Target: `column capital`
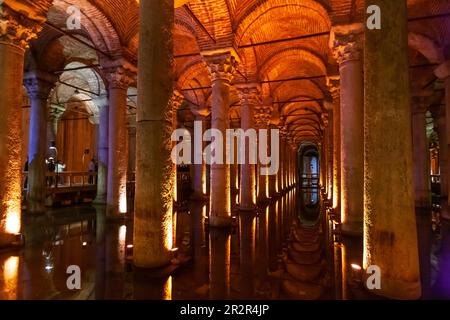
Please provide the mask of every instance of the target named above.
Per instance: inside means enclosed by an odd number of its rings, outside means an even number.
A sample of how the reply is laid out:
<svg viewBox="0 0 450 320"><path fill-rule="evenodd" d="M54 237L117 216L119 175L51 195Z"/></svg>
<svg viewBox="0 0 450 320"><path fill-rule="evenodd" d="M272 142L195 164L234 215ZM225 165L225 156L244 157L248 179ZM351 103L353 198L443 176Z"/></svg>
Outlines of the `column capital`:
<svg viewBox="0 0 450 320"><path fill-rule="evenodd" d="M226 49L228 50L213 51L203 52L201 53L207 65L211 78L212 82L219 80L222 80L230 82L233 78L233 75L236 70L239 63L239 57L234 49Z"/></svg>
<svg viewBox="0 0 450 320"><path fill-rule="evenodd" d="M113 89L122 89L127 90L132 84L136 83L137 68L134 65L123 59L117 59L119 60L105 62L103 65L103 69L106 75L107 79L109 83L109 87Z"/></svg>
<svg viewBox="0 0 450 320"><path fill-rule="evenodd" d="M247 104L256 105L258 102L258 97L260 93L260 91L259 84L255 83L244 84L240 83L241 84L236 84L235 86L238 92L239 97L241 101L241 105L243 104Z"/></svg>
<svg viewBox="0 0 450 320"><path fill-rule="evenodd" d="M24 50L28 48L30 41L37 38L38 33L42 30L42 24L46 19L47 13L49 8L52 4L52 0L36 1L30 1L26 0L22 1L14 1L4 0L0 6L0 42L4 42L19 47Z"/></svg>
<svg viewBox="0 0 450 320"><path fill-rule="evenodd" d="M450 60L447 60L438 66L434 71L434 73L439 79L444 80L450 77Z"/></svg>
<svg viewBox="0 0 450 320"><path fill-rule="evenodd" d="M273 107L271 99L262 99L262 102L254 106L254 112L255 124L257 128L266 128L270 123L272 116Z"/></svg>
<svg viewBox="0 0 450 320"><path fill-rule="evenodd" d="M332 97L334 103L335 102L340 98L340 76L338 75L334 75L336 76L327 76L326 79L326 84L331 97Z"/></svg>
<svg viewBox="0 0 450 320"><path fill-rule="evenodd" d="M29 95L30 99L38 99L47 100L49 97L51 91L55 86L57 80L57 76L43 71L35 70L36 71L27 72L24 77L23 83L26 88Z"/></svg>
<svg viewBox="0 0 450 320"><path fill-rule="evenodd" d="M329 112L324 112L321 114L321 118L323 125L323 129L327 128L329 124Z"/></svg>
<svg viewBox="0 0 450 320"><path fill-rule="evenodd" d="M51 121L57 121L61 118L65 111L66 110L62 107L58 105L50 105L48 109L48 120Z"/></svg>
<svg viewBox="0 0 450 320"><path fill-rule="evenodd" d="M364 25L361 23L353 23L355 24L343 25L337 25L332 27L330 34L329 46L333 53L334 58L335 58L339 65L349 61L360 60L362 54L364 34Z"/></svg>
<svg viewBox="0 0 450 320"><path fill-rule="evenodd" d="M175 89L173 92L171 99L172 106L174 110L176 110L180 109L181 106L185 99L185 98L181 93L179 90Z"/></svg>

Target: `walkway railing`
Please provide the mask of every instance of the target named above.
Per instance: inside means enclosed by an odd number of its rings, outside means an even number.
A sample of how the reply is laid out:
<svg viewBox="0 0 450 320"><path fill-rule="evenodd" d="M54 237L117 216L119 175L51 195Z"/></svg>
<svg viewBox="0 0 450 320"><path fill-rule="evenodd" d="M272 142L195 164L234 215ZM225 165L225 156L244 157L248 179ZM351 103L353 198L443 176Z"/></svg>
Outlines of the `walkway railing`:
<svg viewBox="0 0 450 320"><path fill-rule="evenodd" d="M47 190L50 191L53 189L72 188L80 188L89 187L89 189L96 186L97 182L97 172L71 171L65 171L67 172L49 173L46 174L46 182ZM24 189L27 189L27 184L25 182L28 177L28 172L23 172L22 177L24 182Z"/></svg>

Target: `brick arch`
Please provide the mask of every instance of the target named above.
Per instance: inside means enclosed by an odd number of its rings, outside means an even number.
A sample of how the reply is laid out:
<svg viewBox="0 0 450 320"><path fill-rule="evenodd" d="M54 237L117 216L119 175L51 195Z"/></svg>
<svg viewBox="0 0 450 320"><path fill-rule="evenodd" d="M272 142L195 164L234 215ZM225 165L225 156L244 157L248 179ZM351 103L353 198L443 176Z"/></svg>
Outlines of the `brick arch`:
<svg viewBox="0 0 450 320"><path fill-rule="evenodd" d="M211 82L209 74L205 64L200 56L190 62L180 73L177 83L180 89L196 88L201 87L209 87L211 84ZM211 89L202 89L204 90L187 91L183 91L182 94L190 101L198 105L208 105L208 102L211 95Z"/></svg>
<svg viewBox="0 0 450 320"><path fill-rule="evenodd" d="M327 10L319 3L313 0L302 0L301 2L297 0L267 0L256 6L249 6L246 13L241 19L236 22L236 44L243 44L243 42L252 30L261 28L261 25L271 21L275 21L281 19L278 17L292 17L292 21L301 17L307 17L316 23L307 27L318 30L318 29L324 26L330 29L331 23ZM282 27L284 26L273 23L273 27Z"/></svg>
<svg viewBox="0 0 450 320"><path fill-rule="evenodd" d="M218 48L226 48L234 45L234 40L231 22L232 18L231 16L229 4L227 0L198 0L189 2L189 7L216 41L215 44L208 36L196 23L195 27L198 35L198 40L201 50L206 51Z"/></svg>
<svg viewBox="0 0 450 320"><path fill-rule="evenodd" d="M82 18L81 22L82 28L86 30L91 40L95 45L99 49L112 54L119 54L122 50L122 46L119 35L108 17L97 7L88 0L54 0L53 4L56 9L66 13L68 6L74 5L80 8L82 13Z"/></svg>

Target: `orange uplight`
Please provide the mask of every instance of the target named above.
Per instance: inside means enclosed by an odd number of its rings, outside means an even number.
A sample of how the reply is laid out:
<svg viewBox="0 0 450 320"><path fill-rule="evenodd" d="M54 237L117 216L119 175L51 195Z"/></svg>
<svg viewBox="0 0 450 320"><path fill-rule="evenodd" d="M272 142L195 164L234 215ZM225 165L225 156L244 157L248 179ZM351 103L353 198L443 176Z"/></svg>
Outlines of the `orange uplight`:
<svg viewBox="0 0 450 320"><path fill-rule="evenodd" d="M127 211L127 202L126 191L122 192L121 191L119 198L119 211L121 214L125 214Z"/></svg>
<svg viewBox="0 0 450 320"><path fill-rule="evenodd" d="M14 207L10 207L6 215L6 220L5 229L6 233L13 234L17 234L20 232L21 228L21 217L20 210L19 208L15 209Z"/></svg>
<svg viewBox="0 0 450 320"><path fill-rule="evenodd" d="M12 300L17 298L17 289L18 277L19 261L19 257L15 256L11 256L4 262L3 271L3 276L6 290L8 298Z"/></svg>

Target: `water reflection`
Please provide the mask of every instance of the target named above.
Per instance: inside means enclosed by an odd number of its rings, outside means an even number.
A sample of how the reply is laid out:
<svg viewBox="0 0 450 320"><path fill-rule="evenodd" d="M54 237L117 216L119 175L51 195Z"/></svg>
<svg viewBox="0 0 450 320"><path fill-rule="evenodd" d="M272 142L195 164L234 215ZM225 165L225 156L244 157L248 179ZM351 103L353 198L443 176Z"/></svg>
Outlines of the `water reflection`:
<svg viewBox="0 0 450 320"><path fill-rule="evenodd" d="M105 208L101 206L66 209L53 212L41 217L25 219L24 231L27 241L26 247L21 251L0 253L0 299L269 299L285 298L280 290L285 272L287 253L292 247L292 229L299 229L299 217L311 224L306 233L308 239L321 239L320 226L304 218L309 197L300 189L291 191L253 212L236 212L236 228L226 230L210 228L206 224L209 206L202 202L192 202L187 209L178 212L176 240L181 254L188 258L181 266L174 265L162 270L137 270L127 258L127 246L132 244L133 225L131 220L123 224L105 221ZM327 261L331 269L330 279L326 278L326 272L321 273L323 283L334 283L334 288L330 288L330 297L349 299L366 297L357 290L360 272L351 265L361 265L361 241L344 240L330 245L330 255ZM424 281L430 281L430 297L450 298L450 223L444 221L437 229L436 241L428 243L430 226L420 235L422 262L431 256L431 265L421 264L423 270L429 269L428 273L423 271ZM69 265L79 265L82 271L82 291L69 291L66 285L67 275L66 270ZM313 272L311 267L303 266L294 270L307 274ZM430 215L421 215L417 219L424 219L429 223ZM315 219L322 208L315 207ZM314 256L311 252L302 256ZM421 226L426 223L418 221ZM308 249L300 246L300 250ZM312 236L317 231L317 237Z"/></svg>

